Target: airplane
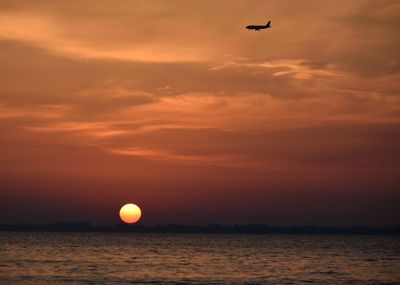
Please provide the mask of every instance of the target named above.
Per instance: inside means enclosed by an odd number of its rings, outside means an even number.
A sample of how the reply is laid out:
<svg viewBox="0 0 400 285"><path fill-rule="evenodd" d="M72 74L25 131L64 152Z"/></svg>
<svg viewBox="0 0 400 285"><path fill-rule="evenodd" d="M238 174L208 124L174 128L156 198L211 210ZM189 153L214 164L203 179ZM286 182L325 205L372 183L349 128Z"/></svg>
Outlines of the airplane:
<svg viewBox="0 0 400 285"><path fill-rule="evenodd" d="M265 25L250 25L246 27L246 29L251 30L259 31L263 29L266 29L271 28L271 21L270 21Z"/></svg>

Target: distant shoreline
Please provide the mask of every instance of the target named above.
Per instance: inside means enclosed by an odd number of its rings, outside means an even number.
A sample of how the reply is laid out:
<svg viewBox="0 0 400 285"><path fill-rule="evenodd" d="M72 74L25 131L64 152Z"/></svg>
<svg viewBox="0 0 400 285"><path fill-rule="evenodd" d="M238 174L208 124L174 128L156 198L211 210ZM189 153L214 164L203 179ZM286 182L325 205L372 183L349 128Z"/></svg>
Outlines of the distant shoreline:
<svg viewBox="0 0 400 285"><path fill-rule="evenodd" d="M240 225L226 225L212 224L207 226L185 225L174 224L147 226L139 225L131 225L119 224L103 226L93 225L89 222L61 222L50 224L6 224L0 225L0 231L25 232L93 232L116 233L170 233L193 234L197 233L202 234L268 234L272 235L276 234L291 235L299 234L310 235L400 235L400 226L394 227L373 227L365 226L343 227L307 226L275 226L258 224Z"/></svg>

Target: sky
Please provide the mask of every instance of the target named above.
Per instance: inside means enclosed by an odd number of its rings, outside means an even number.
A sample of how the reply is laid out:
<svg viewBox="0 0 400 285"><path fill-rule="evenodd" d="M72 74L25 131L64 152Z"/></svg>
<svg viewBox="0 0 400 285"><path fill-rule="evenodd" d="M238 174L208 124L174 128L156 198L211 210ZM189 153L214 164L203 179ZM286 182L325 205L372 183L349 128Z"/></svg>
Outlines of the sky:
<svg viewBox="0 0 400 285"><path fill-rule="evenodd" d="M0 223L48 223L60 221L90 221L96 224L119 223L118 210L124 203L138 203L143 213L141 223L145 225L174 223L187 224L220 224L327 225L347 226L356 225L387 226L399 225L400 171L400 1L388 0L320 1L268 0L170 0L36 1L0 1ZM245 30L245 25L265 24L269 19L273 28L258 32Z"/></svg>

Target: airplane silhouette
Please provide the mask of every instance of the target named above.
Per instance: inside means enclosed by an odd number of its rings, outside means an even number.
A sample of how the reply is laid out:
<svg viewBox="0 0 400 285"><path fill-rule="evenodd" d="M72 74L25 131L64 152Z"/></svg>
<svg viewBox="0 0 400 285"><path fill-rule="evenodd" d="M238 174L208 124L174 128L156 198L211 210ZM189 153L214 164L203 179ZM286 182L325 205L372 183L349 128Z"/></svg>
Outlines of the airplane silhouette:
<svg viewBox="0 0 400 285"><path fill-rule="evenodd" d="M246 29L251 30L259 31L263 29L266 29L271 28L271 21L270 21L265 25L250 25L246 27Z"/></svg>

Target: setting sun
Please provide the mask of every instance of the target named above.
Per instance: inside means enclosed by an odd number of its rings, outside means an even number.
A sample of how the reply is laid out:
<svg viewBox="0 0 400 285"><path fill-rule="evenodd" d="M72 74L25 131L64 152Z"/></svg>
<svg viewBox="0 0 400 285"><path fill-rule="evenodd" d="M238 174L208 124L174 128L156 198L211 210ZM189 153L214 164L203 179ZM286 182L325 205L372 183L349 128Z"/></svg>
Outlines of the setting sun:
<svg viewBox="0 0 400 285"><path fill-rule="evenodd" d="M127 204L122 207L121 208L119 214L121 219L124 223L131 224L135 223L139 221L141 217L141 210L137 205L133 204L129 203L131 204Z"/></svg>

